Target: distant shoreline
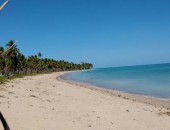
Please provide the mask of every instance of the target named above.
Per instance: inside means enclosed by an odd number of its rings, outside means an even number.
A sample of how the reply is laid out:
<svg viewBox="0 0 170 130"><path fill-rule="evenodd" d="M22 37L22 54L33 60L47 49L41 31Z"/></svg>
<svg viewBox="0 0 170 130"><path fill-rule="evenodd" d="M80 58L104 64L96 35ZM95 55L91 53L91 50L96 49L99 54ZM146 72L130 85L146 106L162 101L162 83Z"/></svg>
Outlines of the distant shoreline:
<svg viewBox="0 0 170 130"><path fill-rule="evenodd" d="M64 76L65 75L71 73L78 72L76 71L72 71L70 72L66 72L62 74L58 77L57 76L57 80L65 82L70 84L77 85L77 86L87 88L93 90L99 91L99 92L108 94L114 96L122 98L126 100L138 101L139 102L147 104L159 106L164 107L170 109L170 101L162 98L160 98L149 96L142 95L138 94L134 94L126 92L119 91L111 89L103 88L96 86L93 85L88 83L82 83L77 81L69 80L65 79Z"/></svg>

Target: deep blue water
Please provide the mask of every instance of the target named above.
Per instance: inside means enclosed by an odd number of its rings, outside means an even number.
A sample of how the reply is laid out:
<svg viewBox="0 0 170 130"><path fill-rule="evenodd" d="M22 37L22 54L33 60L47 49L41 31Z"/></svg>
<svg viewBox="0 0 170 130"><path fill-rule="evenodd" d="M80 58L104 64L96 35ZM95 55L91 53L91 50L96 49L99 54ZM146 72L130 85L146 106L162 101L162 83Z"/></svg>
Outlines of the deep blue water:
<svg viewBox="0 0 170 130"><path fill-rule="evenodd" d="M87 71L73 73L66 75L65 76L66 79L90 84L100 87L110 89L117 90L129 93L140 94L142 95L154 97L166 99L170 100L170 64L157 64L155 65L142 65L138 66L118 67L95 69Z"/></svg>

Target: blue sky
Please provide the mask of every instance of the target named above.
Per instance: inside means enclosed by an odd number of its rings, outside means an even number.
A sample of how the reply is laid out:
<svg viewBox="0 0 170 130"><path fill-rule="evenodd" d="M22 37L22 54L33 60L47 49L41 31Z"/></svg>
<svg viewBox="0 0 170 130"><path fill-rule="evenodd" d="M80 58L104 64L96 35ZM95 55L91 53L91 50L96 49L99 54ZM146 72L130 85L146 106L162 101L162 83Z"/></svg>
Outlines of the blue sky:
<svg viewBox="0 0 170 130"><path fill-rule="evenodd" d="M157 63L163 63L170 62L170 0L21 0L11 0L9 4L0 15L0 45L4 45L10 40L17 40L19 41L18 45L22 53L28 56L42 51L43 57L53 58L57 60L63 59L78 63L82 61L93 63L95 67L101 67L120 66L144 64Z"/></svg>

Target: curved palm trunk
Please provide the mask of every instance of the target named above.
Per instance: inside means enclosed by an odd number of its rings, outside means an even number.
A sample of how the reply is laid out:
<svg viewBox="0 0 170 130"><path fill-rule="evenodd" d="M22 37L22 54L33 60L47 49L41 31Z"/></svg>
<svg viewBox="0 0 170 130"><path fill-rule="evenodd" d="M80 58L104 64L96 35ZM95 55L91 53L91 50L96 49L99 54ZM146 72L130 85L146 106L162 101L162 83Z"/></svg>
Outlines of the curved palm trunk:
<svg viewBox="0 0 170 130"><path fill-rule="evenodd" d="M0 8L0 11L2 11L7 4L8 4L9 0L6 0L2 5Z"/></svg>

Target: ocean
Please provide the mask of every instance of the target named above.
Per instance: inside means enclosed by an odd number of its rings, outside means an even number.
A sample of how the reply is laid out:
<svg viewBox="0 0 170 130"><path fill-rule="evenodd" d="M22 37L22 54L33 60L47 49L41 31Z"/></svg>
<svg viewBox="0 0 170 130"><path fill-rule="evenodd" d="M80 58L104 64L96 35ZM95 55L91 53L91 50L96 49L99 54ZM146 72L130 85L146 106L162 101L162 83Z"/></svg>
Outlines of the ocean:
<svg viewBox="0 0 170 130"><path fill-rule="evenodd" d="M65 79L75 81L81 83L85 83L94 85L98 87L115 90L124 92L129 93L142 95L146 96L159 98L161 99L170 100L170 63L166 63L167 64L142 65L135 66L117 67L103 68L90 70L86 71L77 72L66 74L64 77Z"/></svg>

